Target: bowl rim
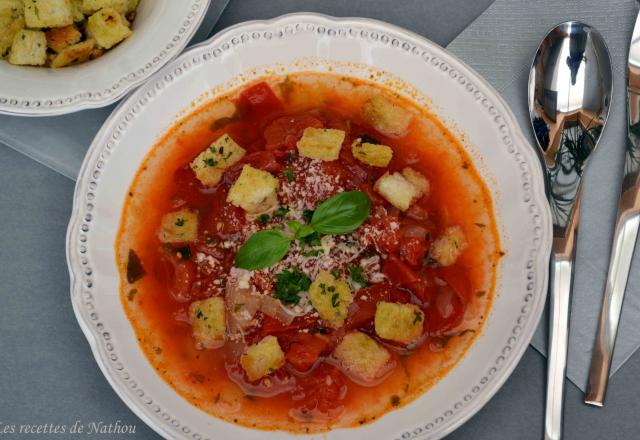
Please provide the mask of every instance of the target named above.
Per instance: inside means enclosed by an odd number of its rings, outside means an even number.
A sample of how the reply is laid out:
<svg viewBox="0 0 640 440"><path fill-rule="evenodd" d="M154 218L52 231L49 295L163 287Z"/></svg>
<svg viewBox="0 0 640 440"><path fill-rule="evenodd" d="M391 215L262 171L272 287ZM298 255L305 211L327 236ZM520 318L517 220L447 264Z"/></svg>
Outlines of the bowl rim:
<svg viewBox="0 0 640 440"><path fill-rule="evenodd" d="M351 24L381 28L428 46L435 54L453 62L456 68L471 77L490 93L500 106L501 114L509 125L514 144L522 145L522 153L528 163L534 166L529 170L533 179L542 185L532 185L531 192L539 210L541 234L536 256L532 257L539 272L539 282L536 287L537 302L533 304L528 321L522 329L517 343L501 368L501 372L486 385L483 393L462 409L456 420L437 432L435 438L441 438L449 434L466 422L488 403L511 375L528 347L544 311L549 275L548 259L551 253L552 235L552 221L544 186L544 172L536 151L524 134L510 106L487 80L456 56L427 38L401 27L375 19L356 17L334 17L326 14L307 12L298 12L281 15L270 19L245 21L226 28L209 39L191 47L181 55L166 65L148 79L149 85L173 68L178 66L204 47L213 47L241 28L255 26L272 26L292 20L322 22L326 24ZM72 214L66 234L66 255L71 283L70 293L74 312L79 324L89 343L93 354L103 374L116 393L135 414L159 434L168 438L174 437L175 433L164 428L170 428L149 417L139 403L128 396L112 376L94 332L80 310L81 268L74 255L75 251L72 247L72 236L79 228L82 219L79 214L88 179L88 174L94 169L90 166L98 159L101 152L100 140L111 130L124 107L144 96L145 86L132 93L116 107L96 135L83 161L74 192ZM409 438L422 438L423 434L410 434Z"/></svg>
<svg viewBox="0 0 640 440"><path fill-rule="evenodd" d="M209 9L212 0L189 0L185 8L194 12L194 16L190 18L186 15L180 27L167 37L166 43L160 53L154 55L148 63L150 67L141 64L129 71L120 73L107 87L101 86L95 90L78 90L73 97L66 97L60 98L53 95L32 100L27 100L14 97L7 97L0 95L0 114L11 116L34 117L40 117L64 115L84 110L104 107L114 103L124 97L181 54L183 50L200 27ZM42 102L57 102L61 104L48 108L41 106ZM97 93L101 94L103 98L95 99L85 95L89 93L93 96ZM101 92L114 90L117 85L117 91L107 94ZM136 74L138 70L143 70L143 74ZM63 103L63 98L68 102Z"/></svg>

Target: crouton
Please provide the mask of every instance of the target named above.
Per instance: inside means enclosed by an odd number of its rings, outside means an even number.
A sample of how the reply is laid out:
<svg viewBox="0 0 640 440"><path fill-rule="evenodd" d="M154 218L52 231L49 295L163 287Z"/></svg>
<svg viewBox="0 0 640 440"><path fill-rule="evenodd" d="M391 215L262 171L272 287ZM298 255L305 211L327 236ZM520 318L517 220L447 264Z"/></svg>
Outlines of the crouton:
<svg viewBox="0 0 640 440"><path fill-rule="evenodd" d="M81 32L77 29L75 25L71 25L63 27L49 29L45 33L47 41L48 47L58 53L68 47L77 43L81 40L82 36Z"/></svg>
<svg viewBox="0 0 640 440"><path fill-rule="evenodd" d="M391 359L390 353L373 339L365 334L357 331L346 335L335 349L333 353L334 357L339 361L342 366L354 379L365 382L371 382L381 377L384 373Z"/></svg>
<svg viewBox="0 0 640 440"><path fill-rule="evenodd" d="M95 40L90 39L68 47L60 52L51 62L51 67L56 68L64 67L69 65L74 64L88 60L92 53L95 46Z"/></svg>
<svg viewBox="0 0 640 440"><path fill-rule="evenodd" d="M70 0L29 0L25 2L24 10L26 26L30 28L38 28L61 27L73 24L74 20L72 5Z"/></svg>
<svg viewBox="0 0 640 440"><path fill-rule="evenodd" d="M16 34L25 27L24 16L24 9L22 0L0 0L0 59L6 58L9 54L13 40Z"/></svg>
<svg viewBox="0 0 640 440"><path fill-rule="evenodd" d="M23 0L0 0L0 17L8 16L15 17L20 16L24 16L24 5Z"/></svg>
<svg viewBox="0 0 640 440"><path fill-rule="evenodd" d="M424 197L422 196L428 195L430 188L430 184L427 178L421 173L409 167L407 167L402 170L402 176L416 188L417 192L417 198Z"/></svg>
<svg viewBox="0 0 640 440"><path fill-rule="evenodd" d="M338 328L343 325L348 313L348 308L353 300L352 292L347 282L340 278L336 278L330 273L326 271L320 271L311 285L309 289L309 298L313 306L317 311L321 318L332 328Z"/></svg>
<svg viewBox="0 0 640 440"><path fill-rule="evenodd" d="M82 4L83 0L71 0L72 13L74 22L80 22L84 20L85 19L85 15L83 13L82 8Z"/></svg>
<svg viewBox="0 0 640 440"><path fill-rule="evenodd" d="M390 174L387 172L376 181L373 188L390 203L394 206L402 211L406 211L410 206L412 202L418 198L419 192L403 175L397 172Z"/></svg>
<svg viewBox="0 0 640 440"><path fill-rule="evenodd" d="M8 60L10 64L19 65L44 65L46 61L46 52L47 46L45 33L41 31L28 30L24 29L15 34Z"/></svg>
<svg viewBox="0 0 640 440"><path fill-rule="evenodd" d="M384 339L405 343L412 342L422 335L424 319L424 314L419 307L413 304L399 304L382 301L377 304L375 316L375 331L377 335Z"/></svg>
<svg viewBox="0 0 640 440"><path fill-rule="evenodd" d="M125 15L129 10L130 0L82 0L82 12L86 15L91 15L101 9L106 8L112 8L118 11L119 14Z"/></svg>
<svg viewBox="0 0 640 440"><path fill-rule="evenodd" d="M190 165L199 181L205 186L214 186L220 181L225 170L239 161L247 152L236 143L228 134L224 134L203 151L192 161Z"/></svg>
<svg viewBox="0 0 640 440"><path fill-rule="evenodd" d="M160 241L164 243L178 243L194 241L196 239L198 228L198 217L195 211L188 209L181 210L165 214L162 218L159 234Z"/></svg>
<svg viewBox="0 0 640 440"><path fill-rule="evenodd" d="M89 17L86 28L87 35L96 40L97 44L103 48L108 49L114 46L130 36L132 33L125 18L114 8L103 8Z"/></svg>
<svg viewBox="0 0 640 440"><path fill-rule="evenodd" d="M341 147L345 137L345 132L341 130L331 129L322 129L309 127L304 130L303 135L297 143L297 148L301 156L326 161L332 161L338 159Z"/></svg>
<svg viewBox="0 0 640 440"><path fill-rule="evenodd" d="M430 250L430 255L436 262L442 266L449 266L455 263L457 259L467 247L467 243L461 227L457 226L452 226L446 228L442 235L435 240L431 245Z"/></svg>
<svg viewBox="0 0 640 440"><path fill-rule="evenodd" d="M257 169L245 164L238 179L230 189L227 197L227 201L234 205L243 209L250 214L259 214L268 211L278 204L277 196L278 180L268 172Z"/></svg>
<svg viewBox="0 0 640 440"><path fill-rule="evenodd" d="M254 381L274 372L285 364L285 356L275 336L267 336L257 343L248 347L240 359L240 363L250 381Z"/></svg>
<svg viewBox="0 0 640 440"><path fill-rule="evenodd" d="M411 113L381 95L375 95L364 104L362 112L363 117L371 126L384 135L394 137L401 137L405 135L412 119Z"/></svg>
<svg viewBox="0 0 640 440"><path fill-rule="evenodd" d="M379 167L387 167L393 156L393 150L386 145L364 142L359 138L352 143L352 154L355 158L368 165Z"/></svg>
<svg viewBox="0 0 640 440"><path fill-rule="evenodd" d="M216 348L222 345L224 342L226 328L225 307L225 303L223 299L219 297L212 297L204 300L194 301L189 308L189 315L192 328L193 336L196 341L198 348Z"/></svg>

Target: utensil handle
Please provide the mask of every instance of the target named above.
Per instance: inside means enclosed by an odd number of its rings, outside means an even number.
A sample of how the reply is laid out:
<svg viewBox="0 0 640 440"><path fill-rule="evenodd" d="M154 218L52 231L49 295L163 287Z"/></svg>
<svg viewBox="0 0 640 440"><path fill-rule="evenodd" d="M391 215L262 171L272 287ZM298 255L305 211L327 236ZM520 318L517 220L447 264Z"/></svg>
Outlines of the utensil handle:
<svg viewBox="0 0 640 440"><path fill-rule="evenodd" d="M571 302L571 293L573 278L573 260L572 255L568 258L554 255L551 262L550 281L549 339L545 425L544 440L561 440L562 430L563 405L569 333L569 322Z"/></svg>
<svg viewBox="0 0 640 440"><path fill-rule="evenodd" d="M623 300L640 223L640 213L631 214L623 212L618 215L611 252L607 280L603 297L597 331L592 356L585 399L585 403L596 406L603 407L617 332Z"/></svg>

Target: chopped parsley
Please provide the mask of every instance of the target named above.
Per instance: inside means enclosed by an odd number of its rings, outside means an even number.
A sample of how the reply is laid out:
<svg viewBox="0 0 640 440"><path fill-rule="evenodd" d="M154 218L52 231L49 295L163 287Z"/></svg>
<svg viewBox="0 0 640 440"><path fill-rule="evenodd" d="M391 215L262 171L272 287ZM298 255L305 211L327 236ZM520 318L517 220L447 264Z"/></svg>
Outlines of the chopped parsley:
<svg viewBox="0 0 640 440"><path fill-rule="evenodd" d="M313 210L305 209L302 214L303 219L308 223L310 223L313 216L314 212Z"/></svg>
<svg viewBox="0 0 640 440"><path fill-rule="evenodd" d="M310 278L298 268L296 267L289 270L285 270L275 275L276 280L274 298L279 299L284 304L298 304L300 300L299 292L308 290L311 284Z"/></svg>
<svg viewBox="0 0 640 440"><path fill-rule="evenodd" d="M286 216L290 209L287 207L281 206L273 213L273 217L280 217L282 218Z"/></svg>
<svg viewBox="0 0 640 440"><path fill-rule="evenodd" d="M176 219L175 224L176 226L180 227L184 226L185 222L185 219L181 217L180 217Z"/></svg>
<svg viewBox="0 0 640 440"><path fill-rule="evenodd" d="M363 268L353 265L349 264L348 266L347 264L347 270L349 271L349 275L352 280L356 283L363 287L364 287L368 286L368 282L366 280L363 275Z"/></svg>
<svg viewBox="0 0 640 440"><path fill-rule="evenodd" d="M335 268L330 271L330 272L332 276L336 279L337 279L341 276L341 272L339 268Z"/></svg>
<svg viewBox="0 0 640 440"><path fill-rule="evenodd" d="M300 239L301 242L309 246L321 246L320 234L316 232L314 232Z"/></svg>
<svg viewBox="0 0 640 440"><path fill-rule="evenodd" d="M422 314L418 312L414 312L414 316L413 325L415 325L423 320Z"/></svg>
<svg viewBox="0 0 640 440"><path fill-rule="evenodd" d="M283 174L286 178L288 182L292 182L295 178L295 175L293 169L290 167L286 167L283 172Z"/></svg>
<svg viewBox="0 0 640 440"><path fill-rule="evenodd" d="M269 221L270 220L270 216L267 214L262 214L258 217L258 221L263 225L266 225Z"/></svg>
<svg viewBox="0 0 640 440"><path fill-rule="evenodd" d="M334 293L331 298L331 306L335 308L339 306L340 302L339 295L338 293Z"/></svg>
<svg viewBox="0 0 640 440"><path fill-rule="evenodd" d="M215 159L211 158L204 158L203 161L205 165L211 167L215 167L218 163Z"/></svg>
<svg viewBox="0 0 640 440"><path fill-rule="evenodd" d="M303 252L302 255L306 257L314 257L319 255L324 252L323 251L322 249L313 249L315 250L307 251Z"/></svg>
<svg viewBox="0 0 640 440"><path fill-rule="evenodd" d="M197 319L202 319L204 315L202 311L198 308L195 313Z"/></svg>

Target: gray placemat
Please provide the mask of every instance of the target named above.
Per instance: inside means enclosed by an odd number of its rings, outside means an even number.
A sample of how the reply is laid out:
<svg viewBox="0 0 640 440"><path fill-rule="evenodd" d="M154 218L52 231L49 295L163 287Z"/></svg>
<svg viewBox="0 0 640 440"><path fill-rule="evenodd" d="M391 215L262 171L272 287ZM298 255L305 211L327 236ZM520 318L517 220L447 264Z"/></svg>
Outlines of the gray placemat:
<svg viewBox="0 0 640 440"><path fill-rule="evenodd" d="M551 27L560 22L571 19L583 21L596 27L603 35L611 52L614 69L614 94L610 118L598 148L585 174L581 220L578 245L570 334L570 343L567 376L581 389L585 389L592 348L608 264L610 247L619 192L626 138L626 63L629 44L637 9L634 0L496 0L493 5L447 47L486 78L509 103L534 146L535 141L531 133L527 105L527 87L529 67L540 40ZM614 357L612 375L640 347L640 252L637 248L631 270ZM542 322L531 344L542 353L546 353L546 322Z"/></svg>
<svg viewBox="0 0 640 440"><path fill-rule="evenodd" d="M98 109L84 111L62 116L31 118L0 115L0 141L46 166L59 172L67 177L75 180L86 151L98 130L116 105L116 104ZM192 45L206 40L230 0L212 0L211 5L200 27L188 45Z"/></svg>

